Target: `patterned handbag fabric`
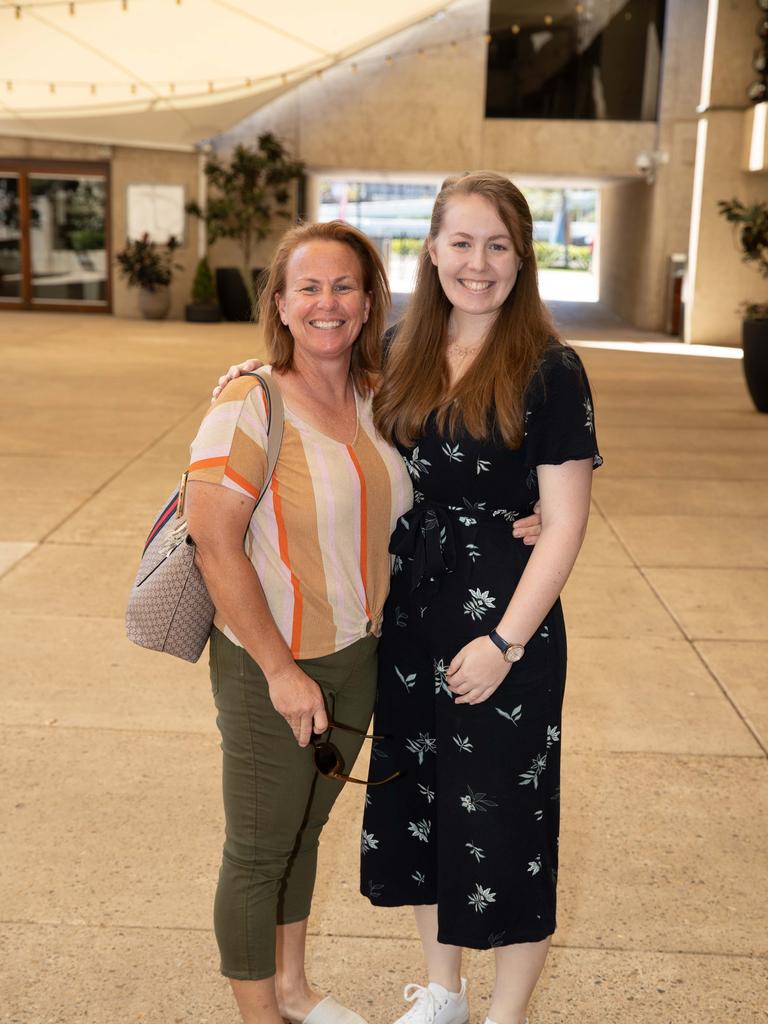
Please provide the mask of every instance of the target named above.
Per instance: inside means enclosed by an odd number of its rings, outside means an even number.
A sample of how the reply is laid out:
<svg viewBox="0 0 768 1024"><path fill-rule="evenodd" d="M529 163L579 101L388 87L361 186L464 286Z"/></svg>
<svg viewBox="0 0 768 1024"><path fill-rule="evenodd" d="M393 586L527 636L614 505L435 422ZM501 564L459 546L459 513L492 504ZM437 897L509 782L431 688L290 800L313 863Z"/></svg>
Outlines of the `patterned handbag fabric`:
<svg viewBox="0 0 768 1024"><path fill-rule="evenodd" d="M183 516L187 472L182 475L180 487L172 494L155 521L147 539L136 578L129 596L126 614L126 634L128 639L140 646L172 655L196 663L205 648L213 622L214 607L200 572L195 563L195 545L187 533L187 523ZM268 376L254 373L264 390L267 402L267 476L254 512L266 491L279 455L284 423L284 410L281 396L275 381Z"/></svg>

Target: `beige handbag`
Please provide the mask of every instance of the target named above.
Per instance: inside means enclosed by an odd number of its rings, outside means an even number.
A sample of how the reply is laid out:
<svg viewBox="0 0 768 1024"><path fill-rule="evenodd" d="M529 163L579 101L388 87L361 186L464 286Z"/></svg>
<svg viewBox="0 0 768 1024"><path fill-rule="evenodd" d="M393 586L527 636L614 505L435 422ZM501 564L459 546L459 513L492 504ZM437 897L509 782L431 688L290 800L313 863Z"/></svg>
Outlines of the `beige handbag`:
<svg viewBox="0 0 768 1024"><path fill-rule="evenodd" d="M148 536L137 575L129 597L126 615L126 634L129 640L145 648L167 653L191 662L197 662L205 647L213 624L214 607L200 572L195 563L195 546L187 531L184 509L187 475L186 471L182 476L180 485L162 509ZM265 392L267 403L267 475L253 514L267 490L279 455L284 425L284 410L281 396L275 380L269 375L255 374Z"/></svg>

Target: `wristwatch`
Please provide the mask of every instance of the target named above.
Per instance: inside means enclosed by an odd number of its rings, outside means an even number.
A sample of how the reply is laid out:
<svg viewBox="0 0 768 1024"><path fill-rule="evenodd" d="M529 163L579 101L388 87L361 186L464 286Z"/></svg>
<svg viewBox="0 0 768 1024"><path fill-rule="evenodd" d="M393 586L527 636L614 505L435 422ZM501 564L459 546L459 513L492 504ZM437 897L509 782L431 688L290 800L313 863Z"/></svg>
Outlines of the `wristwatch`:
<svg viewBox="0 0 768 1024"><path fill-rule="evenodd" d="M518 643L509 643L494 629L488 635L491 640L501 651L505 661L509 663L516 663L522 658L525 652L525 646Z"/></svg>

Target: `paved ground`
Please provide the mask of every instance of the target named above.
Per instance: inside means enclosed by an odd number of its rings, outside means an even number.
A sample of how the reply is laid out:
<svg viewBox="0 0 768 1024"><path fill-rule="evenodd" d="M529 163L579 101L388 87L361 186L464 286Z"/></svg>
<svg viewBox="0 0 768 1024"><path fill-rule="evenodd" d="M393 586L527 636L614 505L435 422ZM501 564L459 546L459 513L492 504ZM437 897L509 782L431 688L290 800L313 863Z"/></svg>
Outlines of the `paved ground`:
<svg viewBox="0 0 768 1024"><path fill-rule="evenodd" d="M121 321L97 317L4 313L0 314L1 420L0 487L0 733L0 1021L15 1024L235 1024L227 986L218 976L210 916L221 837L217 744L206 669L136 649L123 640L123 604L151 515L170 489L220 368L259 348L257 328ZM583 349L596 394L598 431L606 464L595 477L595 509L584 553L564 596L572 641L565 738L560 929L531 1013L532 1024L751 1024L766 1021L768 849L768 689L768 418L751 411L736 360ZM406 911L372 910L356 892L358 824L363 794L350 786L324 839L311 936L312 975L376 1024L386 1024L400 1013L402 984L422 980L415 930ZM467 959L475 1024L483 1021L492 973L489 954L474 953Z"/></svg>

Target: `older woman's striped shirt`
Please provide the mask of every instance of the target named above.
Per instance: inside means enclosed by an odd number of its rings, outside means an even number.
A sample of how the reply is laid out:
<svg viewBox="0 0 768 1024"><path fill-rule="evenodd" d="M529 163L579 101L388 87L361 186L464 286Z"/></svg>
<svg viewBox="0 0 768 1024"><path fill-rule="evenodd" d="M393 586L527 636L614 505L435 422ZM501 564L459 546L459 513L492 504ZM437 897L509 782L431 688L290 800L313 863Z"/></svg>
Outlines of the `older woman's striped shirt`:
<svg viewBox="0 0 768 1024"><path fill-rule="evenodd" d="M340 651L372 631L377 632L389 584L389 538L399 516L412 506L412 488L403 460L374 430L370 400L357 395L358 429L353 444L338 443L304 422L286 407L285 427L279 458L268 491L251 520L244 546L261 582L271 613L294 658L313 658ZM190 479L218 484L255 498L259 495L266 476L266 403L262 388L253 377L242 377L229 384L205 417L191 447ZM234 643L240 643L217 611L215 623Z"/></svg>

